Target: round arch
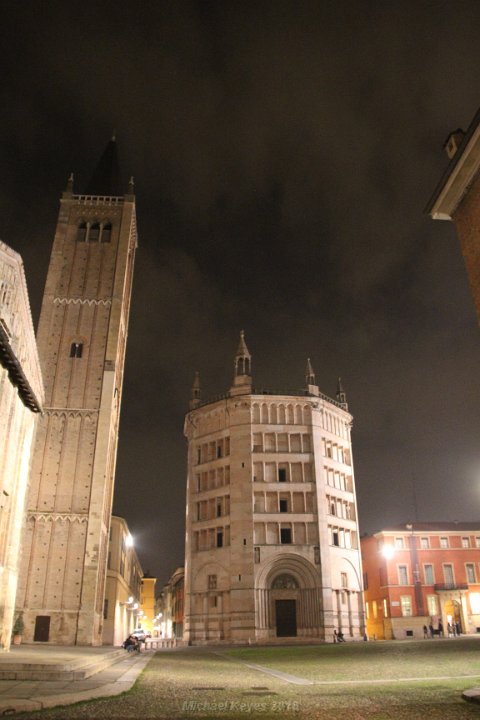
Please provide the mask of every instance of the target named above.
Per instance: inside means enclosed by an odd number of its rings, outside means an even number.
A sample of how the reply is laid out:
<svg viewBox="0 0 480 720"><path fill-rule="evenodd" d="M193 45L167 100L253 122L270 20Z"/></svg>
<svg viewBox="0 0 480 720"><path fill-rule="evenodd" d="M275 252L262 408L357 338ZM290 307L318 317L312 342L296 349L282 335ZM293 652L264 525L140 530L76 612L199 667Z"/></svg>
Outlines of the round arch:
<svg viewBox="0 0 480 720"><path fill-rule="evenodd" d="M315 567L309 561L298 555L292 553L288 553L268 560L259 568L255 584L256 588L265 590L270 588L275 578L279 575L285 574L290 575L297 581L300 588L311 588L320 587L320 577Z"/></svg>

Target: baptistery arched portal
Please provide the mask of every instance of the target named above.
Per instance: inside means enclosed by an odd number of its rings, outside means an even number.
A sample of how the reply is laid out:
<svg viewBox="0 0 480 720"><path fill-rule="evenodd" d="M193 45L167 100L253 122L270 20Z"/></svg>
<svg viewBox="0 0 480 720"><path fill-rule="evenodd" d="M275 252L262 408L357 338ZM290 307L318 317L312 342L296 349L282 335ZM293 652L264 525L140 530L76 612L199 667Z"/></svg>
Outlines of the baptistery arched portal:
<svg viewBox="0 0 480 720"><path fill-rule="evenodd" d="M299 585L295 577L287 573L283 573L276 576L271 585L272 595L274 606L275 628L277 637L297 637L297 610L298 594Z"/></svg>
<svg viewBox="0 0 480 720"><path fill-rule="evenodd" d="M320 637L323 624L322 599L319 574L308 560L292 553L271 559L260 568L256 578L256 635L258 641L274 641L278 638L301 638Z"/></svg>

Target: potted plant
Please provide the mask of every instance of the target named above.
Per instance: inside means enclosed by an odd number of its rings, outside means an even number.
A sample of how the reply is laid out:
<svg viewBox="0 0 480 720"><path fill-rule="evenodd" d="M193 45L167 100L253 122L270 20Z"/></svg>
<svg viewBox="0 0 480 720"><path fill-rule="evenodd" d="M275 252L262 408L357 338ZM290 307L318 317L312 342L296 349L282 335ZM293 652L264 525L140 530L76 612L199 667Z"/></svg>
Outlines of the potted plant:
<svg viewBox="0 0 480 720"><path fill-rule="evenodd" d="M24 632L24 625L23 614L24 613L20 612L16 619L12 629L13 643L16 644L21 644L22 636Z"/></svg>

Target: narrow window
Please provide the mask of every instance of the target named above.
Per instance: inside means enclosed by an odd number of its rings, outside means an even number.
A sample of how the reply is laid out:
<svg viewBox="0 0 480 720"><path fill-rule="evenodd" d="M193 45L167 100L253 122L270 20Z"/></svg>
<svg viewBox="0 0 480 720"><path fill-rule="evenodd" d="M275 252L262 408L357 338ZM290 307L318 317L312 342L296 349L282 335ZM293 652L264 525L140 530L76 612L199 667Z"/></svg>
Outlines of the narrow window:
<svg viewBox="0 0 480 720"><path fill-rule="evenodd" d="M111 223L106 223L108 224L103 225L102 229L101 238L101 242L104 243L109 243L111 239L111 235L112 227Z"/></svg>
<svg viewBox="0 0 480 720"><path fill-rule="evenodd" d="M421 537L420 541L420 545L421 549L429 549L429 538L427 537Z"/></svg>
<svg viewBox="0 0 480 720"><path fill-rule="evenodd" d="M219 548L223 547L223 532L219 531L221 532L217 532L216 540L216 544L217 548Z"/></svg>
<svg viewBox="0 0 480 720"><path fill-rule="evenodd" d="M445 549L447 549L449 545L448 544L448 537L441 537L440 540L440 548Z"/></svg>
<svg viewBox="0 0 480 720"><path fill-rule="evenodd" d="M93 223L90 227L89 238L88 236L89 242L97 242L99 239L100 230L100 226L99 223Z"/></svg>
<svg viewBox="0 0 480 720"><path fill-rule="evenodd" d="M462 537L461 542L462 549L463 548L469 548L470 546L470 544L469 537Z"/></svg>
<svg viewBox="0 0 480 720"><path fill-rule="evenodd" d="M472 584L476 583L475 571L474 564L472 563L467 563L466 566L467 583Z"/></svg>
<svg viewBox="0 0 480 720"><path fill-rule="evenodd" d="M217 587L217 575L208 575L208 589L216 589Z"/></svg>
<svg viewBox="0 0 480 720"><path fill-rule="evenodd" d="M292 536L291 529L289 528L281 528L280 530L280 534L281 544L291 544L292 540Z"/></svg>
<svg viewBox="0 0 480 720"><path fill-rule="evenodd" d="M217 506L217 517L221 517L222 513L222 507L221 503L218 503Z"/></svg>
<svg viewBox="0 0 480 720"><path fill-rule="evenodd" d="M433 565L431 564L425 564L424 567L425 580L425 584L429 585L433 585L434 584L434 580Z"/></svg>
<svg viewBox="0 0 480 720"><path fill-rule="evenodd" d="M334 530L333 533L333 545L338 547L340 545L339 538L339 534L338 530Z"/></svg>
<svg viewBox="0 0 480 720"><path fill-rule="evenodd" d="M286 468L279 468L278 471L278 481L281 482L286 482L287 479L286 474Z"/></svg>
<svg viewBox="0 0 480 720"><path fill-rule="evenodd" d="M77 237L76 235L77 242L85 242L86 240L87 230L87 226L85 222L83 222L78 225L77 232Z"/></svg>
<svg viewBox="0 0 480 720"><path fill-rule="evenodd" d="M400 598L401 606L401 610L402 616L407 617L413 616L412 615L412 600L411 596L401 596Z"/></svg>
<svg viewBox="0 0 480 720"><path fill-rule="evenodd" d="M105 621L108 617L108 607L109 603L108 598L106 598L104 599L103 618Z"/></svg>
<svg viewBox="0 0 480 720"><path fill-rule="evenodd" d="M286 499L280 499L279 502L279 509L280 513L284 513L288 512L288 500Z"/></svg>
<svg viewBox="0 0 480 720"><path fill-rule="evenodd" d="M75 342L71 344L70 354L70 358L80 358L82 357L83 347L83 343L77 343Z"/></svg>
<svg viewBox="0 0 480 720"><path fill-rule="evenodd" d="M454 582L453 570L453 566L450 564L444 564L443 568L444 572L444 579L446 584L451 586Z"/></svg>
<svg viewBox="0 0 480 720"><path fill-rule="evenodd" d="M407 567L406 565L399 565L398 568L398 584L401 585L406 585L408 584L408 580Z"/></svg>
<svg viewBox="0 0 480 720"><path fill-rule="evenodd" d="M255 563L259 563L260 561L260 547L255 547L254 550L254 561Z"/></svg>

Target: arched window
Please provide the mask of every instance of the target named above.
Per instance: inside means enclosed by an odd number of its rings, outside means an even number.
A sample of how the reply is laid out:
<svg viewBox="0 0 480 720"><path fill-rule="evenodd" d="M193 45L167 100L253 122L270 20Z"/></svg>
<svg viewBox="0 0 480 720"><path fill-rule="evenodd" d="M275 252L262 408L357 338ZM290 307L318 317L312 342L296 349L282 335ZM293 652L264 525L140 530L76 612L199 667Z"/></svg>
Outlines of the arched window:
<svg viewBox="0 0 480 720"><path fill-rule="evenodd" d="M74 342L71 344L70 353L70 358L80 358L82 357L83 349L83 343L78 342Z"/></svg>
<svg viewBox="0 0 480 720"><path fill-rule="evenodd" d="M266 403L264 403L263 405L262 403L261 414L261 422L265 424L268 424L268 407Z"/></svg>
<svg viewBox="0 0 480 720"><path fill-rule="evenodd" d="M111 223L108 222L102 226L101 238L101 242L104 243L109 243L111 239L111 235L112 227Z"/></svg>
<svg viewBox="0 0 480 720"><path fill-rule="evenodd" d="M89 242L98 242L99 238L100 230L100 226L98 222L94 222L90 227L88 238Z"/></svg>
<svg viewBox="0 0 480 720"><path fill-rule="evenodd" d="M290 424L294 424L294 414L293 407L292 405L288 405L287 408L287 423Z"/></svg>
<svg viewBox="0 0 480 720"><path fill-rule="evenodd" d="M86 222L82 222L78 225L77 230L77 237L76 235L77 242L85 242L87 237L87 226Z"/></svg>

